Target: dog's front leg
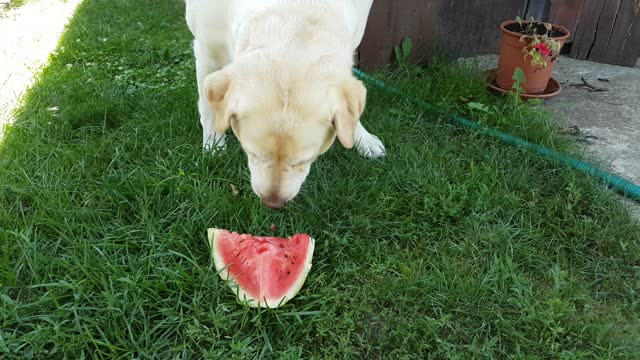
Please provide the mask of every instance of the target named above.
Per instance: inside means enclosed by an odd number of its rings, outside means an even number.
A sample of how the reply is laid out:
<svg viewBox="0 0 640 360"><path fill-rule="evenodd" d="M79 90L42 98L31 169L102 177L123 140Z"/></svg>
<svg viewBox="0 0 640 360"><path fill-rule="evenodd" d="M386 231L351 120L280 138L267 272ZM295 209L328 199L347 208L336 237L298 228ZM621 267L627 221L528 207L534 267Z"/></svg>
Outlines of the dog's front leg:
<svg viewBox="0 0 640 360"><path fill-rule="evenodd" d="M203 130L203 147L205 151L216 152L214 151L224 150L225 146L225 141L226 135L223 133L216 133L214 124L215 122L215 114L206 96L204 86L204 81L207 76L213 72L218 70L225 64L220 64L220 60L212 58L209 54L209 51L195 40L194 43L194 52L196 60L196 73L199 97L198 106L200 116L200 120Z"/></svg>
<svg viewBox="0 0 640 360"><path fill-rule="evenodd" d="M376 159L383 158L386 153L385 147L382 141L376 136L368 132L360 122L358 122L355 131L354 135L355 145L358 152L361 156L371 159Z"/></svg>

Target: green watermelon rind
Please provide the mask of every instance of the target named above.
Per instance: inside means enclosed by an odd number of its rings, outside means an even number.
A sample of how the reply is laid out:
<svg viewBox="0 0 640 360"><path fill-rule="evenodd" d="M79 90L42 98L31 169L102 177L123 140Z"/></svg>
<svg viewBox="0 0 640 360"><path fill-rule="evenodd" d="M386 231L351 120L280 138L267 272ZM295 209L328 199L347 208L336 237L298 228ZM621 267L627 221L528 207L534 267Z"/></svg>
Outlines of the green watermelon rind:
<svg viewBox="0 0 640 360"><path fill-rule="evenodd" d="M312 261L315 245L315 240L310 237L309 252L308 250L303 269L303 273L298 278L287 294L281 299L255 299L245 292L238 283L237 283L230 276L227 265L216 251L216 240L219 233L225 230L214 228L209 228L207 232L212 257L217 271L219 275L229 286L234 292L238 301L251 307L258 307L274 309L283 305L292 299L298 294L305 282L312 265Z"/></svg>

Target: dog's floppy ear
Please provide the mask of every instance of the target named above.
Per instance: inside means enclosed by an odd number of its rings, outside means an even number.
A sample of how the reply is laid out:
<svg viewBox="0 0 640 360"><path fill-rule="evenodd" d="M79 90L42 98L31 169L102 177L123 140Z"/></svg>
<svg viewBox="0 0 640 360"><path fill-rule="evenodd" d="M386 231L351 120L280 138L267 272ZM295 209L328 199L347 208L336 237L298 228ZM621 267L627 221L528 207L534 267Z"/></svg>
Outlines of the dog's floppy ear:
<svg viewBox="0 0 640 360"><path fill-rule="evenodd" d="M350 149L354 146L354 137L355 129L365 108L366 102L367 91L362 82L352 77L338 88L337 99L337 106L332 119L339 140L344 147Z"/></svg>
<svg viewBox="0 0 640 360"><path fill-rule="evenodd" d="M206 76L204 83L204 91L210 105L214 111L215 115L215 121L214 125L215 131L219 134L223 133L230 127L230 117L231 115L228 110L226 95L231 84L232 79L231 72L227 69L223 69Z"/></svg>

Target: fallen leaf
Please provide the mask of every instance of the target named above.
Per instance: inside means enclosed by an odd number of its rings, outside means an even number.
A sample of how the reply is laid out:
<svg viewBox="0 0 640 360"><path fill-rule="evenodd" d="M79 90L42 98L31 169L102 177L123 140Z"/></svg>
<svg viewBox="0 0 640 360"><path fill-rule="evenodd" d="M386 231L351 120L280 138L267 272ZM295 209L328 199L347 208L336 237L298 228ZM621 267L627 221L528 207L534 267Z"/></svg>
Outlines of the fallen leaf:
<svg viewBox="0 0 640 360"><path fill-rule="evenodd" d="M239 195L239 191L236 185L232 184L231 185L231 189L233 196L237 196Z"/></svg>
<svg viewBox="0 0 640 360"><path fill-rule="evenodd" d="M580 134L581 130L576 126L575 125L570 127L565 128L561 128L558 130L560 134L571 135L576 135Z"/></svg>

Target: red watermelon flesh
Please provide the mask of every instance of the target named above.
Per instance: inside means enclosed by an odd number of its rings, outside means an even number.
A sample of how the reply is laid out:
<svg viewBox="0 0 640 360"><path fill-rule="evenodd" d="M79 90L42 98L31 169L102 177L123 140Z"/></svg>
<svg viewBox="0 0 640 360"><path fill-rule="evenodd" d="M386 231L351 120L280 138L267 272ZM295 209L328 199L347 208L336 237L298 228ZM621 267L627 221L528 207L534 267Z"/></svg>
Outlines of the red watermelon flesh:
<svg viewBox="0 0 640 360"><path fill-rule="evenodd" d="M314 247L314 240L305 234L298 234L288 238L269 237L240 234L219 229L209 229L208 233L214 261L217 271L224 280L230 280L232 287L240 301L247 302L250 306L274 308L282 305L293 298L301 288L311 267L311 263Z"/></svg>

